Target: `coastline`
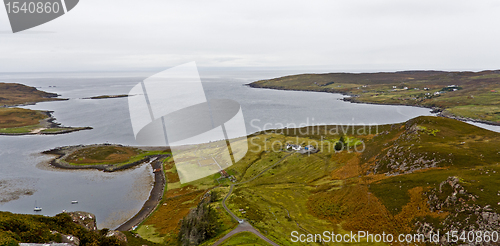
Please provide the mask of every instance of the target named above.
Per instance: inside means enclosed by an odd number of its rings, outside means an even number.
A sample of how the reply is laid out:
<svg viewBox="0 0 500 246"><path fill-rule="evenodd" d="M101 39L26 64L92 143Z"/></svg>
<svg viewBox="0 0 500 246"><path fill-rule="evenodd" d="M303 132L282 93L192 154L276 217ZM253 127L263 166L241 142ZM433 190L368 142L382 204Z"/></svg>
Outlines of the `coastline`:
<svg viewBox="0 0 500 246"><path fill-rule="evenodd" d="M165 159L172 156L169 154L159 154L146 156L142 159L134 162L123 165L109 164L102 165L98 164L94 165L73 165L66 163L63 159L75 151L91 146L100 146L97 144L93 145L81 145L60 147L42 152L44 154L53 155L57 156L48 163L56 168L77 170L80 169L94 169L106 172L112 172L124 170L147 163L150 164L153 170L154 178L154 184L152 189L151 189L149 197L138 212L132 217L122 224L118 226L115 230L122 231L126 231L130 230L135 226L141 223L155 211L163 197L166 181L164 173L163 163ZM159 149L163 150L166 148L148 147L140 147L139 149L152 151ZM119 144L102 144L109 146L124 146Z"/></svg>
<svg viewBox="0 0 500 246"><path fill-rule="evenodd" d="M169 157L162 157L164 158L159 158L150 163L153 169L154 170L161 169L161 171L154 172L154 184L149 197L140 210L131 218L116 228L115 230L120 231L127 231L131 230L136 226L140 224L155 211L163 197L163 195L166 183L163 166L163 160Z"/></svg>
<svg viewBox="0 0 500 246"><path fill-rule="evenodd" d="M0 136L14 136L35 135L56 135L69 133L84 130L90 130L94 128L90 127L71 127L61 126L61 124L55 122L56 118L51 114L55 111L39 111L45 114L47 118L40 120L39 124L30 131L28 132L18 132L20 133L12 132L13 133L0 132ZM15 129L13 128L5 128L8 129Z"/></svg>
<svg viewBox="0 0 500 246"><path fill-rule="evenodd" d="M327 89L321 90L306 89L302 90L294 89L288 89L280 87L264 87L253 84L254 82L244 85L252 88L265 89L277 90L290 91L297 91L320 92L324 92L329 93L340 94L344 96L349 96L342 99L341 100L352 103L363 104L383 105L404 106L410 106L415 107L426 108L430 109L437 114L437 116L453 119L465 122L472 122L485 124L495 126L500 126L500 122L495 122L477 119L469 118L462 117L453 115L449 113L444 112L444 109L439 107L430 107L421 105L401 104L393 103L395 104L387 103L381 103L365 102L356 100L357 95L340 91Z"/></svg>
<svg viewBox="0 0 500 246"><path fill-rule="evenodd" d="M45 151L42 152L42 154L54 155L57 156L48 163L56 168L67 169L93 169L100 170L106 172L113 172L121 170L125 170L133 167L147 162L151 162L152 159L156 158L156 160L162 159L171 156L169 155L150 155L146 156L142 159L134 162L122 165L112 164L99 164L79 165L75 165L67 163L63 159L75 151L84 148L91 146L100 146L97 144L93 145L81 145L60 147ZM115 144L102 144L109 146L118 146L123 147L123 145Z"/></svg>

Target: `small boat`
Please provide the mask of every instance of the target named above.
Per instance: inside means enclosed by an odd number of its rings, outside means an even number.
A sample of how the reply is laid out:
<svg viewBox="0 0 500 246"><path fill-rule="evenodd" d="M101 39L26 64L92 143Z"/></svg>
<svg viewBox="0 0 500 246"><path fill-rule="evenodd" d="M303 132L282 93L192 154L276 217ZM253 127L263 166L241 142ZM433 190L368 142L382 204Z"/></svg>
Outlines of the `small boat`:
<svg viewBox="0 0 500 246"><path fill-rule="evenodd" d="M37 206L37 202L35 200L35 204L34 211L37 212L42 211L42 208Z"/></svg>
<svg viewBox="0 0 500 246"><path fill-rule="evenodd" d="M70 204L78 204L78 201L74 200L70 202L72 203Z"/></svg>

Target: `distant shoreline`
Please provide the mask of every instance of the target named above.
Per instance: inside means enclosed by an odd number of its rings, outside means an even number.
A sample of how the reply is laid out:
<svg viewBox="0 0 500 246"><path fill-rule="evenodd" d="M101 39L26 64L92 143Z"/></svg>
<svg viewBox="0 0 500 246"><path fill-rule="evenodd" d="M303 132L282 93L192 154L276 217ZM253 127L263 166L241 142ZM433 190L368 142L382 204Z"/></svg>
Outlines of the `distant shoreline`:
<svg viewBox="0 0 500 246"><path fill-rule="evenodd" d="M416 105L400 103L384 103L368 102L360 101L356 99L359 95L354 94L343 91L335 90L331 90L327 88L319 90L311 89L300 89L286 88L271 86L264 86L257 84L255 81L244 85L251 88L276 90L289 91L317 92L323 93L340 94L347 97L339 100L347 102L359 104L387 105L396 106L407 106L425 108L429 109L433 112L437 113L438 116L457 120L465 122L472 122L485 124L495 126L500 126L500 122L496 122L484 120L462 117L454 115L444 112L444 109L439 107L431 107L423 105Z"/></svg>
<svg viewBox="0 0 500 246"><path fill-rule="evenodd" d="M71 127L61 126L61 124L55 122L56 118L52 116L53 111L39 111L47 116L47 118L40 120L40 124L33 126L24 126L31 128L31 131L27 131L28 129L24 132L0 132L0 136L13 136L34 135L56 135L69 133L84 130L90 130L94 128L90 127ZM6 130L9 129L24 128L22 127L15 127L11 128L5 128Z"/></svg>
<svg viewBox="0 0 500 246"><path fill-rule="evenodd" d="M69 99L62 98L58 98L60 95L39 90L37 88L18 83L10 83L0 82L0 117L3 122L0 127L0 136L43 135L53 135L69 133L82 130L89 130L93 127L67 127L55 122L56 119L52 116L53 111L46 111L18 108L21 106L34 105L39 102L54 101L64 101Z"/></svg>

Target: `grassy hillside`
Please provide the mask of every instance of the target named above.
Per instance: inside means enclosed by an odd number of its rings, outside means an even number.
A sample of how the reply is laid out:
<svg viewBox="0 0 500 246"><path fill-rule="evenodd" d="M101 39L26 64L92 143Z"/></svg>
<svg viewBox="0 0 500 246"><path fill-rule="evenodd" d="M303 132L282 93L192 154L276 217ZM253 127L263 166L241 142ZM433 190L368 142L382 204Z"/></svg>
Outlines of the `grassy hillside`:
<svg viewBox="0 0 500 246"><path fill-rule="evenodd" d="M17 108L0 108L0 128L16 128L28 126L39 125L40 121L49 117L48 115L40 111L36 111L27 109Z"/></svg>
<svg viewBox="0 0 500 246"><path fill-rule="evenodd" d="M78 238L81 246L114 246L126 245L114 237L106 237L107 230L99 231L90 231L78 224L74 223L71 217L65 213L59 214L53 217L47 217L39 215L26 215L14 214L7 212L0 212L0 245L13 246L19 243L38 243L61 242L64 235L71 235Z"/></svg>
<svg viewBox="0 0 500 246"><path fill-rule="evenodd" d="M242 160L227 169L239 182L250 181L235 187L226 204L238 216L249 222L264 235L280 245L296 245L291 240L291 232L308 233L321 233L326 230L342 234L351 231L367 230L371 233L428 233L431 229L444 231L457 230L500 230L496 217L500 215L500 134L486 130L452 119L440 117L419 117L400 124L372 127L371 132L361 126L348 129L337 126L323 126L311 128L274 130L249 136L249 151ZM137 231L146 238L174 246L181 221L199 202L209 188L225 197L230 181L218 180L220 173L180 186L173 162L167 162L165 168L169 181L162 205ZM212 204L218 213L220 223L224 226L215 238L201 245L209 245L232 229L236 225L222 208L219 199ZM291 153L285 150L286 143L317 146L320 151L314 154ZM342 137L346 144L342 150L336 150L335 146ZM255 179L251 179L284 157L282 161ZM367 246L373 243L364 242Z"/></svg>
<svg viewBox="0 0 500 246"><path fill-rule="evenodd" d="M17 135L40 134L59 134L72 132L82 130L93 129L90 127L65 127L53 122L56 119L51 116L51 112L11 107L11 106L33 104L38 102L60 100L66 100L57 98L58 94L40 91L33 87L15 83L0 83L0 135Z"/></svg>
<svg viewBox="0 0 500 246"><path fill-rule="evenodd" d="M0 106L6 105L9 106L13 106L23 104L32 104L38 102L58 100L62 100L56 98L58 95L54 93L50 93L38 90L34 87L32 87L16 83L0 83Z"/></svg>
<svg viewBox="0 0 500 246"><path fill-rule="evenodd" d="M301 74L254 82L249 85L253 87L289 90L299 90L342 93L357 96L349 99L354 102L385 104L417 105L428 107L437 107L444 110L443 114L450 116L455 116L496 123L500 123L500 70L495 71L469 72L412 71L389 73L359 73Z"/></svg>

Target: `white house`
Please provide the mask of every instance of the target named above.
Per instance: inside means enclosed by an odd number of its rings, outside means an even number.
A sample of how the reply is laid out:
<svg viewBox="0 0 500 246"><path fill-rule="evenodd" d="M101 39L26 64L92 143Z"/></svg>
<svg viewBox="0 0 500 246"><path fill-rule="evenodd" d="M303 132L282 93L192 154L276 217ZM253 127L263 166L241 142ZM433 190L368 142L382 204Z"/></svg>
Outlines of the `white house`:
<svg viewBox="0 0 500 246"><path fill-rule="evenodd" d="M287 143L287 147L285 148L289 149L292 148L290 149L295 150L297 151L302 149L302 146L298 145L291 144Z"/></svg>

